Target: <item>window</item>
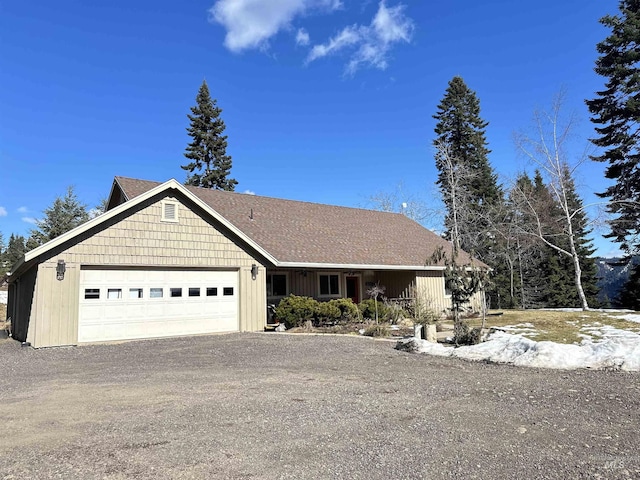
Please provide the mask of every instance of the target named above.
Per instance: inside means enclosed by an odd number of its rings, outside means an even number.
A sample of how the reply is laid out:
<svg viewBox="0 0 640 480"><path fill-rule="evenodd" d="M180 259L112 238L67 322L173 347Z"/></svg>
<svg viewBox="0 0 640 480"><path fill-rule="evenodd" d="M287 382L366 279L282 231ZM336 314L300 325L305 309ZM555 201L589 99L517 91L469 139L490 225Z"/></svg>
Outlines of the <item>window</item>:
<svg viewBox="0 0 640 480"><path fill-rule="evenodd" d="M450 297L452 292L451 291L448 287L447 285L446 278L446 277L443 273L443 283L445 294L446 297Z"/></svg>
<svg viewBox="0 0 640 480"><path fill-rule="evenodd" d="M163 288L150 288L150 298L162 298L163 296Z"/></svg>
<svg viewBox="0 0 640 480"><path fill-rule="evenodd" d="M98 289L85 289L84 298L87 299L99 299L100 297L100 290Z"/></svg>
<svg viewBox="0 0 640 480"><path fill-rule="evenodd" d="M234 293L234 288L232 287L224 287L223 290L223 295L226 296L232 296Z"/></svg>
<svg viewBox="0 0 640 480"><path fill-rule="evenodd" d="M162 209L162 221L169 222L178 222L178 202L172 201L161 201Z"/></svg>
<svg viewBox="0 0 640 480"><path fill-rule="evenodd" d="M199 297L200 295L200 288L196 287L190 287L188 291L189 298L190 297Z"/></svg>
<svg viewBox="0 0 640 480"><path fill-rule="evenodd" d="M207 287L206 290L206 296L217 296L218 292L216 291L218 291L217 287Z"/></svg>
<svg viewBox="0 0 640 480"><path fill-rule="evenodd" d="M339 274L322 274L324 275L319 275L320 293L321 296L337 296L340 294L339 281Z"/></svg>
<svg viewBox="0 0 640 480"><path fill-rule="evenodd" d="M129 291L129 298L132 299L136 299L143 298L143 289L141 288L130 288Z"/></svg>
<svg viewBox="0 0 640 480"><path fill-rule="evenodd" d="M267 296L287 296L287 274L269 274L266 279L267 285Z"/></svg>
<svg viewBox="0 0 640 480"><path fill-rule="evenodd" d="M182 288L170 288L170 297L182 297Z"/></svg>
<svg viewBox="0 0 640 480"><path fill-rule="evenodd" d="M122 298L122 289L108 289L108 293L107 298L110 299L118 299Z"/></svg>

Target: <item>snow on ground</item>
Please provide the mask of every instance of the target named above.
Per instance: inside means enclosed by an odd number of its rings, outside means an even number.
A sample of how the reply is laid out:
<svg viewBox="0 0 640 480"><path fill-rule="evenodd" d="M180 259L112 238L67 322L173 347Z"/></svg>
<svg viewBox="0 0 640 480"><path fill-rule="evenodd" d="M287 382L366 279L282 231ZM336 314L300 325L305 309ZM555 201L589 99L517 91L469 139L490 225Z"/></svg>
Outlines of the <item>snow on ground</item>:
<svg viewBox="0 0 640 480"><path fill-rule="evenodd" d="M500 331L491 334L487 341L478 345L457 347L448 346L416 339L401 340L401 342L417 342L418 352L439 356L448 356L477 361L486 361L524 366L559 369L577 369L581 368L602 369L619 369L627 371L640 371L640 334L635 333L600 324L594 324L583 327L582 344L560 344L548 341L537 342L519 335Z"/></svg>
<svg viewBox="0 0 640 480"><path fill-rule="evenodd" d="M8 298L8 292L6 291L0 291L0 304L7 304Z"/></svg>
<svg viewBox="0 0 640 480"><path fill-rule="evenodd" d="M640 314L636 313L630 313L628 314L612 316L613 317L619 319L621 319L632 322L640 323Z"/></svg>

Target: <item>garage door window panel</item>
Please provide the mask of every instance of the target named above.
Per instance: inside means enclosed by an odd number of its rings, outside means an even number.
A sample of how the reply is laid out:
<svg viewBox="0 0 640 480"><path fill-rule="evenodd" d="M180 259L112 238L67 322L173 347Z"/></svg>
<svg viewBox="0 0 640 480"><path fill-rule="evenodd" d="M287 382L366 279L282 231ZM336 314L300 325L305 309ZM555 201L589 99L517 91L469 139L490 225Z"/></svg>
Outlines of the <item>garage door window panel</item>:
<svg viewBox="0 0 640 480"><path fill-rule="evenodd" d="M111 300L116 299L121 299L122 297L122 289L117 288L109 288L108 291L107 295L107 299Z"/></svg>
<svg viewBox="0 0 640 480"><path fill-rule="evenodd" d="M143 298L143 289L141 288L130 288L129 291L129 298L132 299L139 299Z"/></svg>
<svg viewBox="0 0 640 480"><path fill-rule="evenodd" d="M84 298L87 299L99 299L100 297L100 289L85 289Z"/></svg>
<svg viewBox="0 0 640 480"><path fill-rule="evenodd" d="M233 296L234 292L234 288L232 287L224 287L223 291L223 295L226 296Z"/></svg>
<svg viewBox="0 0 640 480"><path fill-rule="evenodd" d="M181 297L182 297L182 288L176 287L172 288L170 288L170 297L174 298Z"/></svg>
<svg viewBox="0 0 640 480"><path fill-rule="evenodd" d="M150 298L163 298L163 288L162 288L152 287L154 288L150 288Z"/></svg>
<svg viewBox="0 0 640 480"><path fill-rule="evenodd" d="M206 292L206 296L210 297L212 296L216 296L218 295L218 291L217 287L207 287Z"/></svg>
<svg viewBox="0 0 640 480"><path fill-rule="evenodd" d="M200 288L198 287L190 287L188 291L189 298L190 297L199 297L200 295Z"/></svg>

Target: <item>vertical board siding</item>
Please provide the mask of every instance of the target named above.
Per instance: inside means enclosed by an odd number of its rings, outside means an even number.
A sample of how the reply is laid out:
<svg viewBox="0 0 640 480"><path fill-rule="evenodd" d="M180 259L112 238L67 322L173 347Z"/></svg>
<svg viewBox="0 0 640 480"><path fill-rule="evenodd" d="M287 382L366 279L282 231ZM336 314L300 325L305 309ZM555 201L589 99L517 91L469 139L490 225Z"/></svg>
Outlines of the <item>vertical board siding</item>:
<svg viewBox="0 0 640 480"><path fill-rule="evenodd" d="M38 279L30 319L28 336L33 346L77 345L80 269L82 265L124 267L207 268L239 270L239 326L241 331L260 331L266 323L266 269L264 262L247 252L240 243L224 232L224 228L206 220L175 197L164 197L140 206L135 212L126 212L101 230L84 234L74 244L56 252L48 259L36 267ZM161 201L166 199L178 201L178 222L162 222ZM56 280L56 268L58 260L64 260L66 267L64 281ZM251 275L251 267L254 263L259 266L259 273L254 281Z"/></svg>

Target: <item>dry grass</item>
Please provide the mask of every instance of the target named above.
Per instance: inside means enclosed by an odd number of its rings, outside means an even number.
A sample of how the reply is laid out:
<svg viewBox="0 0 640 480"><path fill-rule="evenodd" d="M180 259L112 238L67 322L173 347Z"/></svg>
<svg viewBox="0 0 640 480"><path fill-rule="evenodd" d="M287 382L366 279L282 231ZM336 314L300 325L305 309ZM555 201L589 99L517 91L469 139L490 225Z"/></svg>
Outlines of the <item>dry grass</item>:
<svg viewBox="0 0 640 480"><path fill-rule="evenodd" d="M504 310L502 316L491 316L487 317L486 327L493 327L511 326L526 323L533 324L537 334L521 333L526 337L538 341L550 341L569 344L574 343L580 343L582 339L578 335L582 326L598 323L622 329L640 333L640 324L623 320L615 317L616 313L608 313L592 311L585 312L581 311L572 312L560 311L532 310ZM470 326L480 326L481 318L474 318L469 320Z"/></svg>

